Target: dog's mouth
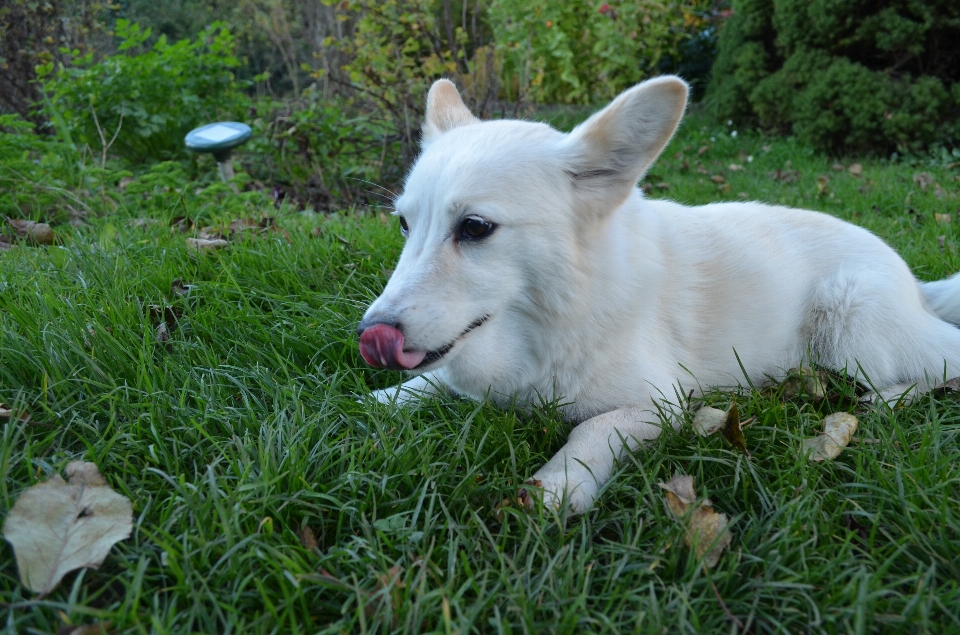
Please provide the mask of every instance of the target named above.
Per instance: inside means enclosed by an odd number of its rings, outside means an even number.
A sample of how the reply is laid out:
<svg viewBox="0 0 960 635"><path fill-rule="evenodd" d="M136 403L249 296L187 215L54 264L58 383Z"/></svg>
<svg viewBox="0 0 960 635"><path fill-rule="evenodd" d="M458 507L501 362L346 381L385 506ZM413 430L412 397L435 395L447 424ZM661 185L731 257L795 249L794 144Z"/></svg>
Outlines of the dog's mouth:
<svg viewBox="0 0 960 635"><path fill-rule="evenodd" d="M364 330L360 338L360 352L365 361L372 366L396 370L418 370L432 365L444 358L466 335L483 324L490 318L489 314L472 321L454 340L432 351L408 351L403 349L404 337L400 330L388 324L377 324Z"/></svg>

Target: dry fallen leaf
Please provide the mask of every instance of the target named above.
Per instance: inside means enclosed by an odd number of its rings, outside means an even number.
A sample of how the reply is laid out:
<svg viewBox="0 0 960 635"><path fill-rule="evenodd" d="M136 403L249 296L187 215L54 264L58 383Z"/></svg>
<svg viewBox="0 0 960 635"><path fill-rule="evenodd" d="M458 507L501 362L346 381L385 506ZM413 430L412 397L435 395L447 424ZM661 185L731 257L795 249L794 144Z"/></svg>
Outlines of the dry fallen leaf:
<svg viewBox="0 0 960 635"><path fill-rule="evenodd" d="M696 432L701 436L708 436L720 429L724 424L727 418L727 412L723 411L719 409L705 406L699 409L693 419L693 426Z"/></svg>
<svg viewBox="0 0 960 635"><path fill-rule="evenodd" d="M862 165L858 163L853 163L848 169L850 174L855 177L860 177L863 170Z"/></svg>
<svg viewBox="0 0 960 635"><path fill-rule="evenodd" d="M703 558L706 567L712 568L717 565L724 549L730 545L732 537L729 531L729 521L726 514L713 511L711 502L708 498L697 504L693 477L688 475L676 475L669 482L657 484L665 491L665 496L668 507L675 517L686 520L685 543L694 550L698 559Z"/></svg>
<svg viewBox="0 0 960 635"><path fill-rule="evenodd" d="M74 625L68 624L62 626L57 630L57 635L106 635L110 630L112 626L112 621L106 621L101 624Z"/></svg>
<svg viewBox="0 0 960 635"><path fill-rule="evenodd" d="M858 426L858 418L848 413L839 412L826 416L823 421L823 434L811 439L803 439L804 450L809 456L810 460L819 461L836 458L850 442Z"/></svg>
<svg viewBox="0 0 960 635"><path fill-rule="evenodd" d="M721 175L717 174L710 177L711 181L717 184L723 184L725 181L725 177Z"/></svg>
<svg viewBox="0 0 960 635"><path fill-rule="evenodd" d="M815 401L821 401L826 397L827 393L826 387L829 382L828 374L810 367L804 366L797 368L793 368L787 371L787 377L782 381L784 399L792 399L798 397L805 396Z"/></svg>
<svg viewBox="0 0 960 635"><path fill-rule="evenodd" d="M219 249L227 246L230 244L227 240L216 238L187 238L186 240L187 246L195 250L202 251Z"/></svg>
<svg viewBox="0 0 960 635"><path fill-rule="evenodd" d="M946 214L936 213L934 214L936 222L941 223L948 223L952 222L952 214Z"/></svg>
<svg viewBox="0 0 960 635"><path fill-rule="evenodd" d="M960 392L960 376L946 381L936 386L933 390L934 394L940 395L952 392ZM2 414L2 404L0 404L0 416L4 416Z"/></svg>
<svg viewBox="0 0 960 635"><path fill-rule="evenodd" d="M7 219L10 226L20 235L25 237L35 244L52 245L55 241L55 234L48 224L21 219Z"/></svg>
<svg viewBox="0 0 960 635"><path fill-rule="evenodd" d="M307 550L317 549L318 545L314 532L310 526L304 524L300 528L297 534L302 547Z"/></svg>
<svg viewBox="0 0 960 635"><path fill-rule="evenodd" d="M132 527L132 504L128 498L117 493L109 487L94 463L77 461L67 464L68 484L57 473L45 481L27 489L17 499L6 520L3 529L4 537L13 546L22 584L43 596L53 590L67 573L82 567L98 568L114 544L130 535Z"/></svg>
<svg viewBox="0 0 960 635"><path fill-rule="evenodd" d="M719 430L726 440L736 448L749 455L741 427L739 412L737 405L733 403L728 411L723 411L710 407L703 407L696 414L693 421L694 430L701 436L708 436Z"/></svg>

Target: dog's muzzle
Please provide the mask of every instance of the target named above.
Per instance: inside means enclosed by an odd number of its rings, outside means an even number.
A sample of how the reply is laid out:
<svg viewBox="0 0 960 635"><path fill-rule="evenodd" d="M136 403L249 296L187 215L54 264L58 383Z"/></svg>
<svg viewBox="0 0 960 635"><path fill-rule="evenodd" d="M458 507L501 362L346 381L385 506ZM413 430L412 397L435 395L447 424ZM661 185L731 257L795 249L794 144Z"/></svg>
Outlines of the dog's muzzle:
<svg viewBox="0 0 960 635"><path fill-rule="evenodd" d="M414 368L422 362L426 356L426 351L403 351L404 337L400 330L390 324L380 323L360 330L360 351L363 358L371 366L396 370L409 370Z"/></svg>

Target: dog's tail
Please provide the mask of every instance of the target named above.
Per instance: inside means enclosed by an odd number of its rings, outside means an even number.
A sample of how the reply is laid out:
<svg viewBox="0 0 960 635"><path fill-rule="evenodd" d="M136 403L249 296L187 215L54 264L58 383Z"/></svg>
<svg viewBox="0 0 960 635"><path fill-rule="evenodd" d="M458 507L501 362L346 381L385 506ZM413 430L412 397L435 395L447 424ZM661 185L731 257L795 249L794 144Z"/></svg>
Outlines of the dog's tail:
<svg viewBox="0 0 960 635"><path fill-rule="evenodd" d="M945 321L960 327L960 273L949 278L933 282L921 283L921 289L931 311Z"/></svg>

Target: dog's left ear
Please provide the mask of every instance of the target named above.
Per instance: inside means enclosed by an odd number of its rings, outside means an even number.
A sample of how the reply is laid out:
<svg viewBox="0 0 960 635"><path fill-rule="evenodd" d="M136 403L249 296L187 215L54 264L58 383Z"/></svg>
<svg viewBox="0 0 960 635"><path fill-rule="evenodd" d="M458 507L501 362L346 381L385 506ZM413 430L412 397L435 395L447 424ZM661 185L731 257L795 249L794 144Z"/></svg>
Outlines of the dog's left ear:
<svg viewBox="0 0 960 635"><path fill-rule="evenodd" d="M422 128L422 145L426 146L448 130L480 121L467 108L455 86L451 81L444 79L439 79L431 87L427 96L426 119Z"/></svg>
<svg viewBox="0 0 960 635"><path fill-rule="evenodd" d="M662 76L639 84L623 92L604 109L596 113L572 131L565 143L568 154L568 174L573 181L575 189L583 192L585 201L602 213L612 210L622 203L642 176L668 143L678 125L686 107L688 85L677 76Z"/></svg>

